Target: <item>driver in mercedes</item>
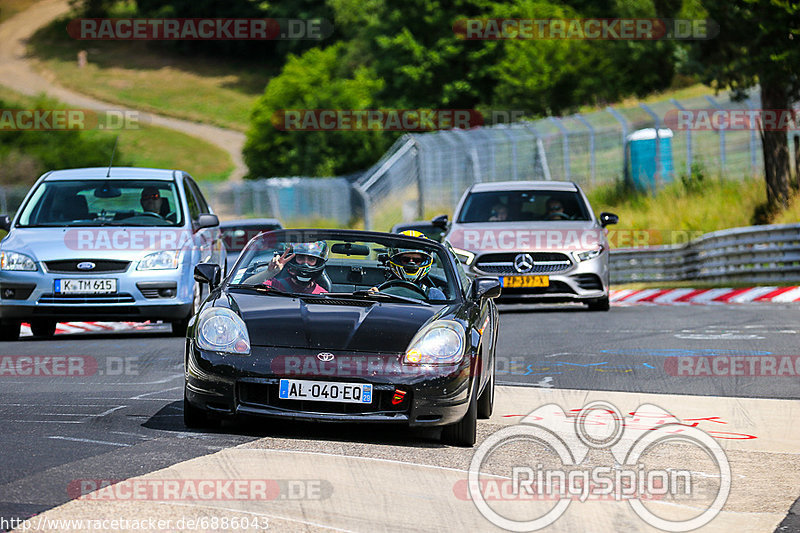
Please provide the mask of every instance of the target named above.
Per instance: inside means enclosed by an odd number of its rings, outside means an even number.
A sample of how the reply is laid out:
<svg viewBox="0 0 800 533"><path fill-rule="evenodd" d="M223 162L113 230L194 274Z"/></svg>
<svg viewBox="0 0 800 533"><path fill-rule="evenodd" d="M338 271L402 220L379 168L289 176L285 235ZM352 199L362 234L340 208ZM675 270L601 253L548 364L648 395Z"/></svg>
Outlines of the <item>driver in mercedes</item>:
<svg viewBox="0 0 800 533"><path fill-rule="evenodd" d="M275 255L268 265L265 274L266 279L262 284L285 292L311 294L321 294L329 292L316 282L323 274L328 256L327 242L322 241L289 244L282 255Z"/></svg>
<svg viewBox="0 0 800 533"><path fill-rule="evenodd" d="M403 285L397 281L403 281L414 284L424 293L427 300L447 300L444 292L435 285L428 275L433 263L433 257L430 253L423 250L408 248L394 248L389 250L388 265L390 271L396 279L387 281L387 285L395 284L401 286ZM419 231L409 230L399 233L403 235L424 238L428 238ZM372 287L369 292L380 292L379 287Z"/></svg>

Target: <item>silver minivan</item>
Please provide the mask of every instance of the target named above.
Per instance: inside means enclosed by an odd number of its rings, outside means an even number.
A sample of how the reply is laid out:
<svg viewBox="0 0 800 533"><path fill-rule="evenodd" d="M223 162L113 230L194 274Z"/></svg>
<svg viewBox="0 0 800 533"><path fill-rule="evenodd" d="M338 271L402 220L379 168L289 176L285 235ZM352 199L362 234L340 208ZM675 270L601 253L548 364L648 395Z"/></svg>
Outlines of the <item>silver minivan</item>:
<svg viewBox="0 0 800 533"><path fill-rule="evenodd" d="M219 222L194 181L187 173L177 170L111 167L61 170L45 173L32 187L12 221L7 215L0 218L0 227L9 233L0 243L0 340L18 339L21 322L28 322L35 336L48 337L54 334L56 323L62 321L132 321L161 320L170 322L174 333L182 336L200 303L200 285L193 280L194 265L203 262L217 263L224 270L226 253L219 228Z"/></svg>

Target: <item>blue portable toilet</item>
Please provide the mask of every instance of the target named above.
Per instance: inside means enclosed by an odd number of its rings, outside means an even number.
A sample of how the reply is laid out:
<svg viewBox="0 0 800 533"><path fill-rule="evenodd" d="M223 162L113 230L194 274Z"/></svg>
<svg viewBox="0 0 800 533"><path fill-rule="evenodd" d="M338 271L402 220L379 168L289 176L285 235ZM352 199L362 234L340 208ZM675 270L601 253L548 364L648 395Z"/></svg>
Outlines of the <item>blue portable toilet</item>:
<svg viewBox="0 0 800 533"><path fill-rule="evenodd" d="M656 163L657 152L656 147L656 128L647 128L632 132L627 137L627 142L630 159L629 171L626 177L635 189L654 191L658 185L672 182L674 178L674 169L672 147L673 131L667 128L659 128L658 137L659 179L657 184L656 177L657 168Z"/></svg>

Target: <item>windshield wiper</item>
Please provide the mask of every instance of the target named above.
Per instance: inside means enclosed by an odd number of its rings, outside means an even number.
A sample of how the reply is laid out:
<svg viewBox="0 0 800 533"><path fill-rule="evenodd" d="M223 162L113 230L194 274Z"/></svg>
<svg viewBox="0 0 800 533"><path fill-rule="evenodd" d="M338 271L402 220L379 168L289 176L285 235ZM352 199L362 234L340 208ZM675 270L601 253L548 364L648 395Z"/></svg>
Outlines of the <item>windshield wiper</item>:
<svg viewBox="0 0 800 533"><path fill-rule="evenodd" d="M349 294L350 295L369 299L373 298L408 303L430 306L431 304L423 300L381 292L372 292L368 290L359 290Z"/></svg>

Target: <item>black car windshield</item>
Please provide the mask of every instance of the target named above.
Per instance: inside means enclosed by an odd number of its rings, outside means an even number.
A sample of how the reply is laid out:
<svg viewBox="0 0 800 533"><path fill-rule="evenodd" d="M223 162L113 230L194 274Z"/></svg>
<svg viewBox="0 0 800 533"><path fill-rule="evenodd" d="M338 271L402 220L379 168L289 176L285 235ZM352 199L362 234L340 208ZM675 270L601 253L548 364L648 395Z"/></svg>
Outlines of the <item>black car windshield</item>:
<svg viewBox="0 0 800 533"><path fill-rule="evenodd" d="M149 180L130 180L110 179L106 180L73 180L45 181L38 186L22 211L18 224L23 227L116 225L133 226L183 226L183 213L175 184L169 181Z"/></svg>
<svg viewBox="0 0 800 533"><path fill-rule="evenodd" d="M258 236L246 246L226 282L233 286L271 287L292 295L309 294L341 295L378 301L417 301L430 304L449 303L459 298L461 290L448 253L444 247L428 239L392 235L380 236L363 232L328 230L277 230ZM265 295L278 293L264 291Z"/></svg>
<svg viewBox="0 0 800 533"><path fill-rule="evenodd" d="M591 221L591 216L582 198L576 191L542 190L514 190L512 191L496 191L478 192L470 194L463 205L458 218L459 223L513 222L530 221L561 221L565 220L582 221Z"/></svg>

